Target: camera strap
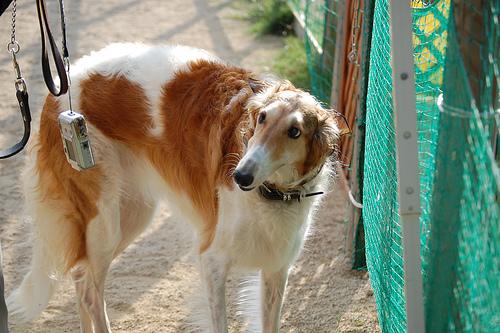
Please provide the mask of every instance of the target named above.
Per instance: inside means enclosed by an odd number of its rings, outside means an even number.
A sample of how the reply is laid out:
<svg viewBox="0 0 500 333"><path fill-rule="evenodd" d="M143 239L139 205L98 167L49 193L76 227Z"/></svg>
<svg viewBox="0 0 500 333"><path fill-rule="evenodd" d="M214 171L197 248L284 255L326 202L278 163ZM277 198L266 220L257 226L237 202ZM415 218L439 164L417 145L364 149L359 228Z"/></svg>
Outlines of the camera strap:
<svg viewBox="0 0 500 333"><path fill-rule="evenodd" d="M65 65L63 58L68 58L68 50L66 44L66 32L63 0L59 1L61 16L62 46L63 56L61 54L57 46L51 31L47 15L45 0L36 0L37 10L40 28L42 47L42 69L44 80L50 92L55 96L60 96L64 94L68 91L68 78ZM60 84L59 89L55 83L51 72L47 48L47 40L50 47L56 70L59 77Z"/></svg>

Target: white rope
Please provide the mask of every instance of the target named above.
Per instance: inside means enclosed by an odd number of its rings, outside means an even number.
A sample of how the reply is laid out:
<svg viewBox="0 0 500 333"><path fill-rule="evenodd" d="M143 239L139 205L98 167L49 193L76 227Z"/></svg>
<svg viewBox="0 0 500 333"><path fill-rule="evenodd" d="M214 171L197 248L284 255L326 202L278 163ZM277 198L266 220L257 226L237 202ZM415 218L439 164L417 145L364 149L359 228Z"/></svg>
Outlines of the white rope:
<svg viewBox="0 0 500 333"><path fill-rule="evenodd" d="M349 189L348 195L350 200L353 205L354 206L359 209L361 209L363 208L363 204L358 202L354 197L352 194L351 190Z"/></svg>
<svg viewBox="0 0 500 333"><path fill-rule="evenodd" d="M464 118L468 119L477 117L487 119L495 117L500 115L500 109L495 110L487 112L481 112L477 115L471 111L458 108L452 106L445 103L444 100L443 94L440 94L437 100L437 104L440 112L444 113L460 118ZM476 108L475 104L471 102L471 109Z"/></svg>

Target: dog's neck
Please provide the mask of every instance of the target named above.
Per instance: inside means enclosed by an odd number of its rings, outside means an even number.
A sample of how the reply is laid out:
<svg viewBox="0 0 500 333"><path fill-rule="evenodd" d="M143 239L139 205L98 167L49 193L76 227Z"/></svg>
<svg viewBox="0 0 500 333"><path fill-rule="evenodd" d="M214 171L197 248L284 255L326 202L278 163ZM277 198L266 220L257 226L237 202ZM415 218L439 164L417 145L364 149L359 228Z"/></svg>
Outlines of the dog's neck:
<svg viewBox="0 0 500 333"><path fill-rule="evenodd" d="M280 176L278 171L266 181L267 184L281 191L291 191L299 189L304 189L308 190L315 187L318 182L318 177L323 169L324 163L319 166L314 168L301 178L291 181L287 181L287 179Z"/></svg>

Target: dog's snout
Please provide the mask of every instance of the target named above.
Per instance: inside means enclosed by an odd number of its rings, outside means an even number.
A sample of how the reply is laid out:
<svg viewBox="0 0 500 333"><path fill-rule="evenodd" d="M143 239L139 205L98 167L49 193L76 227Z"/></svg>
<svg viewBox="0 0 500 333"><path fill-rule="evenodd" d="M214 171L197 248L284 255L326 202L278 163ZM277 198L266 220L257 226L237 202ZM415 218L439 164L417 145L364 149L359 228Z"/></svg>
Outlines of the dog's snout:
<svg viewBox="0 0 500 333"><path fill-rule="evenodd" d="M234 174L234 178L237 184L241 186L247 187L251 185L253 183L254 179L254 178L253 174L245 172L239 171L241 170L236 170Z"/></svg>

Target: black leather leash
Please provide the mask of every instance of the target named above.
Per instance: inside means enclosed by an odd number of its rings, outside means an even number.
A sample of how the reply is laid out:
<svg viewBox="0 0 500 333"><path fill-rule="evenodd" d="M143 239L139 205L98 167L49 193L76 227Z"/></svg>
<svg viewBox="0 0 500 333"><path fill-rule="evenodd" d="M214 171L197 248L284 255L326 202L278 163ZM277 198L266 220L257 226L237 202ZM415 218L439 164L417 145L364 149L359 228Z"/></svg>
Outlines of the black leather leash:
<svg viewBox="0 0 500 333"><path fill-rule="evenodd" d="M12 12L12 31L11 40L8 45L8 50L11 54L16 75L15 85L16 89L16 98L17 98L23 120L24 128L24 133L21 140L10 148L4 150L0 150L0 159L10 157L21 151L27 143L30 136L31 128L30 124L31 118L29 107L27 90L25 82L22 77L20 69L17 63L16 55L20 48L15 38L15 27L16 3L15 0ZM8 311L5 300L4 291L4 280L2 266L2 259L1 244L0 247L0 333L8 333ZM1 0L0 5L0 16L1 16L13 0Z"/></svg>
<svg viewBox="0 0 500 333"><path fill-rule="evenodd" d="M13 0L0 0L0 16L2 15L4 11L8 8Z"/></svg>
<svg viewBox="0 0 500 333"><path fill-rule="evenodd" d="M5 159L15 155L21 151L26 145L29 139L31 131L31 125L30 127L31 120L31 116L29 108L28 94L27 90L16 90L16 95L20 109L21 114L23 119L24 127L24 131L23 136L19 142L5 150L0 150L0 159Z"/></svg>
<svg viewBox="0 0 500 333"><path fill-rule="evenodd" d="M59 1L61 15L62 47L63 52L62 57L53 36L48 22L46 6L44 0L37 0L36 2L41 34L42 48L42 71L45 82L49 90L53 95L58 96L65 94L68 90L69 84L67 73L69 62L65 63L64 59L69 59L69 54L66 39L66 30L63 0ZM0 150L0 159L8 158L17 154L25 147L29 139L31 131L31 115L29 107L29 97L25 81L22 75L16 56L20 49L19 43L15 39L16 0L1 0L0 5L0 16L4 12L9 5L13 2L12 18L12 34L8 49L12 56L13 65L16 73L16 82L15 80L16 95L23 121L24 129L23 136L19 142L4 150ZM60 83L58 89L51 72L47 48L47 39L49 44Z"/></svg>
<svg viewBox="0 0 500 333"><path fill-rule="evenodd" d="M11 39L7 47L8 51L11 53L13 66L16 74L15 86L16 92L16 96L22 117L23 120L24 130L23 136L19 142L9 148L4 150L0 150L0 159L4 159L13 156L22 150L28 142L31 131L31 116L29 106L29 102L28 93L25 81L22 75L16 56L20 49L19 43L17 41L15 35L16 2L15 0L13 1L12 18L12 28ZM12 1L2 1L0 8L1 9L0 14L1 15Z"/></svg>
<svg viewBox="0 0 500 333"><path fill-rule="evenodd" d="M41 34L42 48L42 69L44 80L50 92L55 96L60 96L66 93L69 87L65 64L63 60L69 57L68 50L66 44L66 32L63 0L59 1L61 16L62 44L63 56L61 54L57 46L51 31L47 16L45 0L36 0L37 10ZM56 69L59 78L60 84L58 89L51 72L49 61L47 47L47 39L49 44Z"/></svg>
<svg viewBox="0 0 500 333"><path fill-rule="evenodd" d="M49 90L53 95L58 96L67 93L69 86L69 79L67 75L67 70L69 70L69 55L66 43L66 31L63 0L59 0L61 15L61 25L63 37L63 58L62 58L52 35L48 22L45 3L45 0L36 0L37 10L41 33L42 45L42 70L45 82ZM0 16L13 2L12 15L12 30L11 39L7 47L9 52L11 53L13 65L16 75L15 85L16 95L23 121L24 129L23 136L20 141L8 149L0 150L0 159L4 159L17 154L25 147L29 139L31 131L31 115L29 107L29 100L27 87L17 60L16 56L20 49L20 46L15 37L16 10L17 0L0 0ZM8 333L8 310L6 306L4 295L4 282L3 273L1 265L1 245L0 247L0 333ZM46 43L46 38L48 40L60 83L59 89L55 83L51 73Z"/></svg>
<svg viewBox="0 0 500 333"><path fill-rule="evenodd" d="M9 148L4 150L0 150L0 159L4 159L13 156L22 150L29 140L31 129L31 116L29 106L28 93L25 81L22 75L16 56L20 49L19 43L16 41L15 34L16 0L1 0L0 5L0 17L13 1L12 18L12 28L11 39L7 48L11 55L16 77L15 83L16 95L23 120L24 130L23 136L19 142ZM4 287L4 279L2 267L2 257L1 244L0 247L0 333L8 333L8 311L5 300Z"/></svg>

